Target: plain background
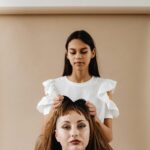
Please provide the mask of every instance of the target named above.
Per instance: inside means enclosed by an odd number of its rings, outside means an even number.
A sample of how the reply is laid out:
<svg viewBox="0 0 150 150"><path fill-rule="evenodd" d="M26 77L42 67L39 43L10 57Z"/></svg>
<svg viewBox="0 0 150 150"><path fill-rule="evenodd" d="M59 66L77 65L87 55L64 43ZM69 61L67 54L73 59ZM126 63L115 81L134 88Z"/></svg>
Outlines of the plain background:
<svg viewBox="0 0 150 150"><path fill-rule="evenodd" d="M117 87L114 94L113 99L119 108L120 112L119 118L114 119L113 126L114 138L111 144L115 150L149 150L150 145L149 141L150 137L150 124L149 113L150 97L149 93L150 85L150 72L149 68L150 64L150 15L1 15L0 18L0 150L33 150L36 139L40 131L42 119L42 115L36 109L37 104L44 94L42 83L46 79L58 77L62 74L64 62L65 42L69 34L76 30L85 29L91 34L95 41L97 48L97 55L101 76L104 78L109 78L118 81Z"/></svg>

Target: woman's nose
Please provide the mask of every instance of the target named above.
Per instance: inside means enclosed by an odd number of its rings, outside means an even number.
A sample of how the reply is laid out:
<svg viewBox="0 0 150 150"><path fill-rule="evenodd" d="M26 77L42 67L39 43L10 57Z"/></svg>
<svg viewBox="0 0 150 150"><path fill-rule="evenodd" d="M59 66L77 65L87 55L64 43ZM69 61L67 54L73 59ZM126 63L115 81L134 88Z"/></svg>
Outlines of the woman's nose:
<svg viewBox="0 0 150 150"><path fill-rule="evenodd" d="M77 128L72 128L70 132L72 138L73 136L74 138L78 136L79 134L79 132Z"/></svg>
<svg viewBox="0 0 150 150"><path fill-rule="evenodd" d="M76 59L77 57L78 59L83 57L82 56L80 53L77 53L76 55Z"/></svg>

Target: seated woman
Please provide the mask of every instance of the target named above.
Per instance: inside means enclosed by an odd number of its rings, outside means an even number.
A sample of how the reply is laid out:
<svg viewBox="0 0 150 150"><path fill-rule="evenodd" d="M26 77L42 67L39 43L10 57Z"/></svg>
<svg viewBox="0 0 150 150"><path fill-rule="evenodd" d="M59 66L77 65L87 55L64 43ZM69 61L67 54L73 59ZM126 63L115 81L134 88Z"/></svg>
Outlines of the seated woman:
<svg viewBox="0 0 150 150"><path fill-rule="evenodd" d="M62 103L53 113L46 125L44 132L39 137L35 147L35 150L112 150L112 149L109 144L108 144L104 138L102 130L99 124L95 121L94 117L90 115L88 108L85 104L86 100L80 99L74 102L67 97L65 95Z"/></svg>

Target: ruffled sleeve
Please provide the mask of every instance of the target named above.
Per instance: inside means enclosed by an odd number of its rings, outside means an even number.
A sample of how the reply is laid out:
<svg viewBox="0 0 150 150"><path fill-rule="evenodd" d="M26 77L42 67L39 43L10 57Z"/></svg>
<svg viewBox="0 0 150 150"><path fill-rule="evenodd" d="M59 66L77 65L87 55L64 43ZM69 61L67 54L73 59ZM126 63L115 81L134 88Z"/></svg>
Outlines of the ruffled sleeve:
<svg viewBox="0 0 150 150"><path fill-rule="evenodd" d="M116 89L117 82L113 80L109 79L101 79L101 83L98 91L98 98L103 101L106 105L104 116L104 118L111 118L118 117L119 115L119 110L116 105L113 101L109 99L109 97L107 93L108 91L112 91L114 94L115 87Z"/></svg>
<svg viewBox="0 0 150 150"><path fill-rule="evenodd" d="M43 97L42 98L37 105L37 110L38 108L39 112L44 113L42 114L47 115L49 112L52 104L54 100L57 96L58 94L56 93L58 93L56 88L55 85L55 81L52 79L48 79L50 80L45 81L42 83L44 87L45 96Z"/></svg>

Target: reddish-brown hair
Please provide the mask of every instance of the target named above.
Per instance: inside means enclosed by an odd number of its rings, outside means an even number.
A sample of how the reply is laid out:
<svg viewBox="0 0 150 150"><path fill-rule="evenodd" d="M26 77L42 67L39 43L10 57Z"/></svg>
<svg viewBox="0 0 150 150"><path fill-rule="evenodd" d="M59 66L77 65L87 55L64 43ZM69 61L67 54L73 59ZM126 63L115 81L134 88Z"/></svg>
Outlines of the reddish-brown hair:
<svg viewBox="0 0 150 150"><path fill-rule="evenodd" d="M101 128L99 124L95 121L94 117L90 115L88 108L85 104L85 100L81 99L78 100L74 102L67 97L65 95L61 106L55 111L54 111L52 116L48 122L47 122L43 135L40 135L36 144L35 149L36 150L62 150L60 143L56 141L55 134L56 124L58 117L63 116L67 114L71 111L74 111L80 114L83 114L88 122L89 122L90 130L90 135L89 142L86 148L86 150L112 150L112 149L108 143L106 141L103 135L102 129Z"/></svg>

